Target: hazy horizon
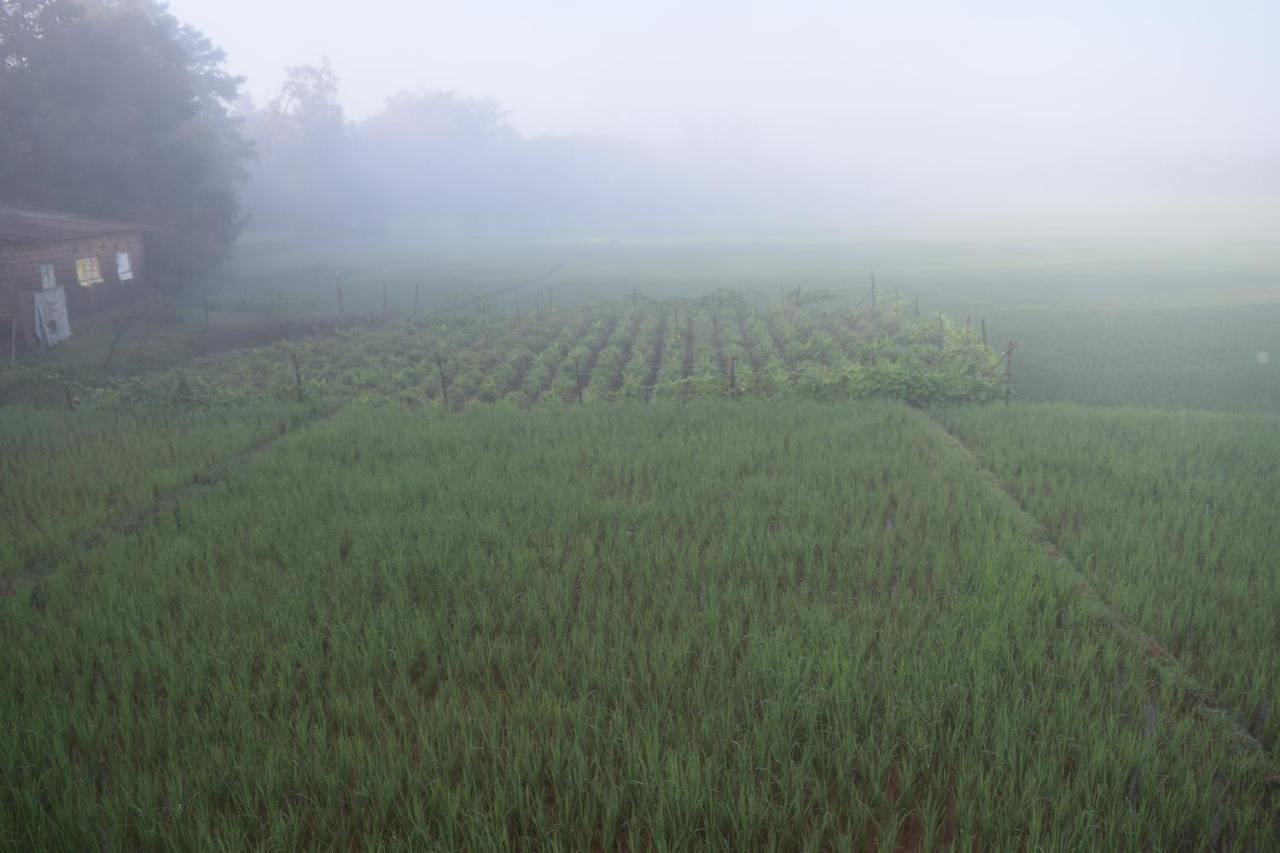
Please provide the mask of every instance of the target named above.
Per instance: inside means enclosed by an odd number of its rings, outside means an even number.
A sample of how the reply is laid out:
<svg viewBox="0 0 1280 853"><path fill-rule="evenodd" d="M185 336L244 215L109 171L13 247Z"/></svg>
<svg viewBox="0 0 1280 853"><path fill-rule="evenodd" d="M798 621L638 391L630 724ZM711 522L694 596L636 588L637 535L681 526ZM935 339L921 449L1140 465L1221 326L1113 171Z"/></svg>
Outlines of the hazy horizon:
<svg viewBox="0 0 1280 853"><path fill-rule="evenodd" d="M285 0L266 5L239 0L173 0L171 10L227 51L229 70L247 77L246 90L259 105L271 99L286 66L329 61L340 80L340 99L350 120L368 118L396 91L423 88L497 99L523 136L593 135L625 140L686 166L805 187L812 218L901 231L933 227L1067 234L1197 235L1206 239L1266 239L1280 221L1280 117L1270 103L1280 74L1280 55L1271 49L1280 33L1280 9L1269 3L1075 4L1068 10L1042 10L1011 3L966 4L962 10L935 1L891 8L815 2L798 11L761 3L709 3L690 9L668 1L629 8L565 2L531 11L509 2L419 6L382 0L363 3L359 21L335 7ZM794 205L777 215L782 222L798 214Z"/></svg>

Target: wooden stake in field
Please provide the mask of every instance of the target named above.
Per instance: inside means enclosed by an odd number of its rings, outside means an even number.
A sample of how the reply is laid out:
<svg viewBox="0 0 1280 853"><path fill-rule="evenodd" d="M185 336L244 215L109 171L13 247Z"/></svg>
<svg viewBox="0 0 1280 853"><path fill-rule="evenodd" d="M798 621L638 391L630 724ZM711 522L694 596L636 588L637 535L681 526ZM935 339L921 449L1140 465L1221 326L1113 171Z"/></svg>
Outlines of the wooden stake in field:
<svg viewBox="0 0 1280 853"><path fill-rule="evenodd" d="M1006 368L1005 375L1005 399L1006 405L1009 405L1011 398L1011 381L1012 355L1017 343L1009 340L1005 353Z"/></svg>
<svg viewBox="0 0 1280 853"><path fill-rule="evenodd" d="M107 370L109 366L119 341L125 332L127 327L122 325L115 336L101 367L102 370Z"/></svg>
<svg viewBox="0 0 1280 853"><path fill-rule="evenodd" d="M574 366L575 366L577 401L579 404L583 404L583 391L582 378L579 361L575 358Z"/></svg>
<svg viewBox="0 0 1280 853"><path fill-rule="evenodd" d="M442 359L438 351L435 355L435 359L438 369L441 386L442 395L444 407L447 411L449 407L448 396L448 386L443 365Z"/></svg>
<svg viewBox="0 0 1280 853"><path fill-rule="evenodd" d="M336 275L335 284L340 316L344 315L344 307L342 287L342 273L338 272Z"/></svg>
<svg viewBox="0 0 1280 853"><path fill-rule="evenodd" d="M984 347L988 345L987 333L985 317L981 318L981 328L982 342Z"/></svg>
<svg viewBox="0 0 1280 853"><path fill-rule="evenodd" d="M295 388L297 396L299 402L303 402L305 398L300 371L300 365L295 351L289 350L293 368L295 380Z"/></svg>
<svg viewBox="0 0 1280 853"><path fill-rule="evenodd" d="M737 389L736 381L735 360L734 356L730 354L728 366L730 391L736 393Z"/></svg>

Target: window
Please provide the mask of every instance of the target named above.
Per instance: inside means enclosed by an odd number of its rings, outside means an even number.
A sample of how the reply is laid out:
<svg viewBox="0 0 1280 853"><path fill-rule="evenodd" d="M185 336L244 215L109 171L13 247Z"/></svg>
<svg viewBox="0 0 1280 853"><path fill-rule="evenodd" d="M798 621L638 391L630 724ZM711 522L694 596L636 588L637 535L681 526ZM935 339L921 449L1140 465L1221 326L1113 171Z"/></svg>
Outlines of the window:
<svg viewBox="0 0 1280 853"><path fill-rule="evenodd" d="M81 286L90 286L96 284L102 283L103 279L100 270L99 261L97 257L77 259L76 263L77 277L78 281Z"/></svg>
<svg viewBox="0 0 1280 853"><path fill-rule="evenodd" d="M49 290L56 288L56 277L53 263L40 265L40 273L42 289Z"/></svg>
<svg viewBox="0 0 1280 853"><path fill-rule="evenodd" d="M129 254L126 252L117 252L116 256L117 276L119 281L127 281L132 280L133 276Z"/></svg>

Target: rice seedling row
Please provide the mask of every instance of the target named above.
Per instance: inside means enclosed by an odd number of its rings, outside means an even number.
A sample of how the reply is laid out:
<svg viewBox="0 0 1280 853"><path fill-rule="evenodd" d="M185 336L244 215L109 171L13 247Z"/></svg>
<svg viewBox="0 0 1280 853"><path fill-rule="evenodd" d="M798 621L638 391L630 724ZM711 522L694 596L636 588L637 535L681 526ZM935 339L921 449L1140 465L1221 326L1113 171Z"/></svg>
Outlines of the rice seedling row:
<svg viewBox="0 0 1280 853"><path fill-rule="evenodd" d="M1275 555L1280 546L1280 424L1271 416L1193 414L1079 408L1059 405L1024 405L998 410L964 409L943 413L944 423L969 445L1079 565L1086 577L1119 609L1189 667L1250 732L1273 752L1280 748L1280 662L1274 652L1278 641L1276 613L1280 611L1280 577L1275 570Z"/></svg>
<svg viewBox="0 0 1280 853"><path fill-rule="evenodd" d="M96 531L160 502L161 496L201 481L227 459L278 436L310 416L309 410L299 405L263 402L247 406L194 412L173 408L133 408L58 410L6 406L0 426L0 506L8 508L0 517L0 591L52 560L72 558Z"/></svg>
<svg viewBox="0 0 1280 853"><path fill-rule="evenodd" d="M0 714L22 723L0 733L0 839L23 849L368 845L450 848L1003 849L1267 848L1277 843L1275 794L1260 758L1224 741L1194 713L1194 701L1091 613L1022 524L989 497L917 413L897 403L692 403L580 407L472 407L457 416L406 406L353 404L318 427L286 437L255 461L130 537L117 537L0 603L0 635L11 664L0 670Z"/></svg>

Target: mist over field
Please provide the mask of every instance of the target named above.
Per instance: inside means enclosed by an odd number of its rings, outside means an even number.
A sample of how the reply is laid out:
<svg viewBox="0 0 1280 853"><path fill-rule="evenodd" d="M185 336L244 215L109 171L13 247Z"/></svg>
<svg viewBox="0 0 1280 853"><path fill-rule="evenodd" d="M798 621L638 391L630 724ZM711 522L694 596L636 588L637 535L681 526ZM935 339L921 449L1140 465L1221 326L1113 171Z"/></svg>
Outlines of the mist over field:
<svg viewBox="0 0 1280 853"><path fill-rule="evenodd" d="M0 850L472 850L1280 851L1280 110L1280 3L1267 2L729 2L178 0L0 0L0 722Z"/></svg>
<svg viewBox="0 0 1280 853"><path fill-rule="evenodd" d="M1271 241L1280 220L1280 119L1271 105L1280 68L1274 48L1280 13L1273 3L1084 3L1052 8L1016 3L806 3L794 8L759 2L655 3L627 7L571 2L540 5L500 2L415 7L383 0L362 5L358 21L344 8L287 0L270 4L176 0L170 8L227 50L229 70L247 76L245 92L261 112L280 100L287 67L329 63L332 88L310 93L318 102L281 104L294 136L262 117L248 124L261 152L247 198L263 228L293 203L317 219L378 222L400 217L467 219L476 232L678 233L738 229L830 229L853 236L942 238L1107 238L1209 242L1229 256L1239 242ZM282 184L295 188L308 168L324 173L332 198L281 197Z"/></svg>

